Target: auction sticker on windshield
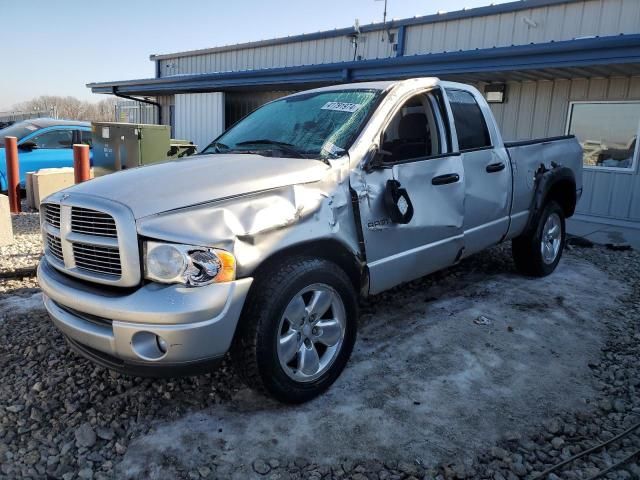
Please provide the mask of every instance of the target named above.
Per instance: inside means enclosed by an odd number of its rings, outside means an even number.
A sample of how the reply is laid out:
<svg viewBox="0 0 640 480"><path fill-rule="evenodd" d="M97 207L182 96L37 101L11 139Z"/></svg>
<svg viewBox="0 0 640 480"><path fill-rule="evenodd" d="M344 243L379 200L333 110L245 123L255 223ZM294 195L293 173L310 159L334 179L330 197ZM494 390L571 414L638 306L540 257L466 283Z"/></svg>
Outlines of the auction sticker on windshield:
<svg viewBox="0 0 640 480"><path fill-rule="evenodd" d="M328 102L320 108L324 110L329 110L346 112L353 113L357 111L357 110L363 105L359 104L340 102Z"/></svg>

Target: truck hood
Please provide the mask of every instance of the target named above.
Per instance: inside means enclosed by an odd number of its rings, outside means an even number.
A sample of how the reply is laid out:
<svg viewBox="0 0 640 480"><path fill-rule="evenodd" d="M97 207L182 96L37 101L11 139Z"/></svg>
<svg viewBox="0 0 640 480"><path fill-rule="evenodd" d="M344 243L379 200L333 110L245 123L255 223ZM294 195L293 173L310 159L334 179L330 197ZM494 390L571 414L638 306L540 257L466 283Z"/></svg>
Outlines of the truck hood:
<svg viewBox="0 0 640 480"><path fill-rule="evenodd" d="M122 203L131 209L136 219L189 206L291 185L314 182L322 179L330 167L319 160L296 158L267 157L250 154L218 154L214 155L200 155L183 159L126 170L97 178L70 188L64 191L71 194L78 193L95 196Z"/></svg>

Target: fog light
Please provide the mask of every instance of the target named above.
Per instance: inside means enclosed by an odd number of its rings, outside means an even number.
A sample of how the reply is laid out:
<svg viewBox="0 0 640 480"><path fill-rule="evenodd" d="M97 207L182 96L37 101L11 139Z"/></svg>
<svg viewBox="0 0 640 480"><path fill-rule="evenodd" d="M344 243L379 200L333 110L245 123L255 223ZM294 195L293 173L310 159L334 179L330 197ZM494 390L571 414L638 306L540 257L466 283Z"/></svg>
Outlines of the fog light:
<svg viewBox="0 0 640 480"><path fill-rule="evenodd" d="M139 331L132 336L131 345L133 352L141 359L147 361L154 361L162 359L166 354L168 347L166 340L152 332L144 331Z"/></svg>
<svg viewBox="0 0 640 480"><path fill-rule="evenodd" d="M157 339L157 344L159 349L162 353L166 353L168 349L168 345L166 341L166 340L159 336L157 336L156 341Z"/></svg>

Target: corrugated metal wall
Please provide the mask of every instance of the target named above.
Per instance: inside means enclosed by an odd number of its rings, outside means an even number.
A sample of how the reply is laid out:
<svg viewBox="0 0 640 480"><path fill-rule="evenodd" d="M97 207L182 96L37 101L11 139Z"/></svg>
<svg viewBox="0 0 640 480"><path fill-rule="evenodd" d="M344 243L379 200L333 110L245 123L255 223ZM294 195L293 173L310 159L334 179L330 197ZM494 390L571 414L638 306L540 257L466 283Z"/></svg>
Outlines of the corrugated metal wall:
<svg viewBox="0 0 640 480"><path fill-rule="evenodd" d="M448 51L467 50L565 40L587 36L608 36L623 33L637 33L640 25L640 0L590 0L582 2L570 3L501 14L413 26L407 27L406 55L436 53ZM524 22L533 21L536 26Z"/></svg>
<svg viewBox="0 0 640 480"><path fill-rule="evenodd" d="M161 105L162 109L162 119L161 124L166 125L171 125L171 117L170 112L173 106L175 101L174 99L174 95L168 95L164 96L160 96L156 97L156 101Z"/></svg>
<svg viewBox="0 0 640 480"><path fill-rule="evenodd" d="M406 27L405 55L421 54L546 42L572 39L578 37L598 35L602 36L637 33L640 25L640 0L585 0L585 1L528 9L515 12L481 16ZM161 76L232 71L328 63L353 60L354 49L349 36L342 35L317 40L299 41L284 44L235 49L159 60ZM357 55L363 59L387 58L395 55L393 44L388 42L382 31L364 32L360 37ZM397 36L397 30L391 32Z"/></svg>
<svg viewBox="0 0 640 480"><path fill-rule="evenodd" d="M247 70L280 67L349 61L354 59L354 47L349 36L340 36L317 40L293 42L285 44L247 48L243 48L213 53L160 60L160 76L166 76L181 74L189 74ZM360 36L356 56L365 59L385 58L393 55L393 45L386 40L382 41L382 32L367 32ZM391 30L394 35L397 30Z"/></svg>
<svg viewBox="0 0 640 480"><path fill-rule="evenodd" d="M560 135L565 134L569 105L571 101L640 100L640 77L613 77L600 78L545 81L507 82L507 101L503 104L491 104L496 119L502 130L505 141ZM640 176L637 163L633 173L622 173L592 169L585 169L583 179L584 193L576 211L581 214L625 220L640 220ZM476 86L482 91L484 83Z"/></svg>
<svg viewBox="0 0 640 480"><path fill-rule="evenodd" d="M205 147L224 130L224 116L225 104L224 93L218 92L211 93L181 94L175 95L175 138L191 141L198 146L199 150Z"/></svg>

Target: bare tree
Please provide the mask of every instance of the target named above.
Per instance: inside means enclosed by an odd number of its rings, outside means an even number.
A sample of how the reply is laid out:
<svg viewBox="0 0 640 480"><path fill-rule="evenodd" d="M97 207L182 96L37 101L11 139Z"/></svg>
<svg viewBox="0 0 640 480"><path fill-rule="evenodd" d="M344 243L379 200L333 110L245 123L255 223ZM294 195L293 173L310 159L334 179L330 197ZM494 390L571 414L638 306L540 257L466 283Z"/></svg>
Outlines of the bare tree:
<svg viewBox="0 0 640 480"><path fill-rule="evenodd" d="M89 121L113 121L115 114L115 106L118 100L114 97L109 97L96 103L92 103L87 101L82 101L74 97L69 96L65 97L55 96L41 96L34 99L14 105L14 110L29 111L45 111L54 112L59 118L63 119Z"/></svg>

